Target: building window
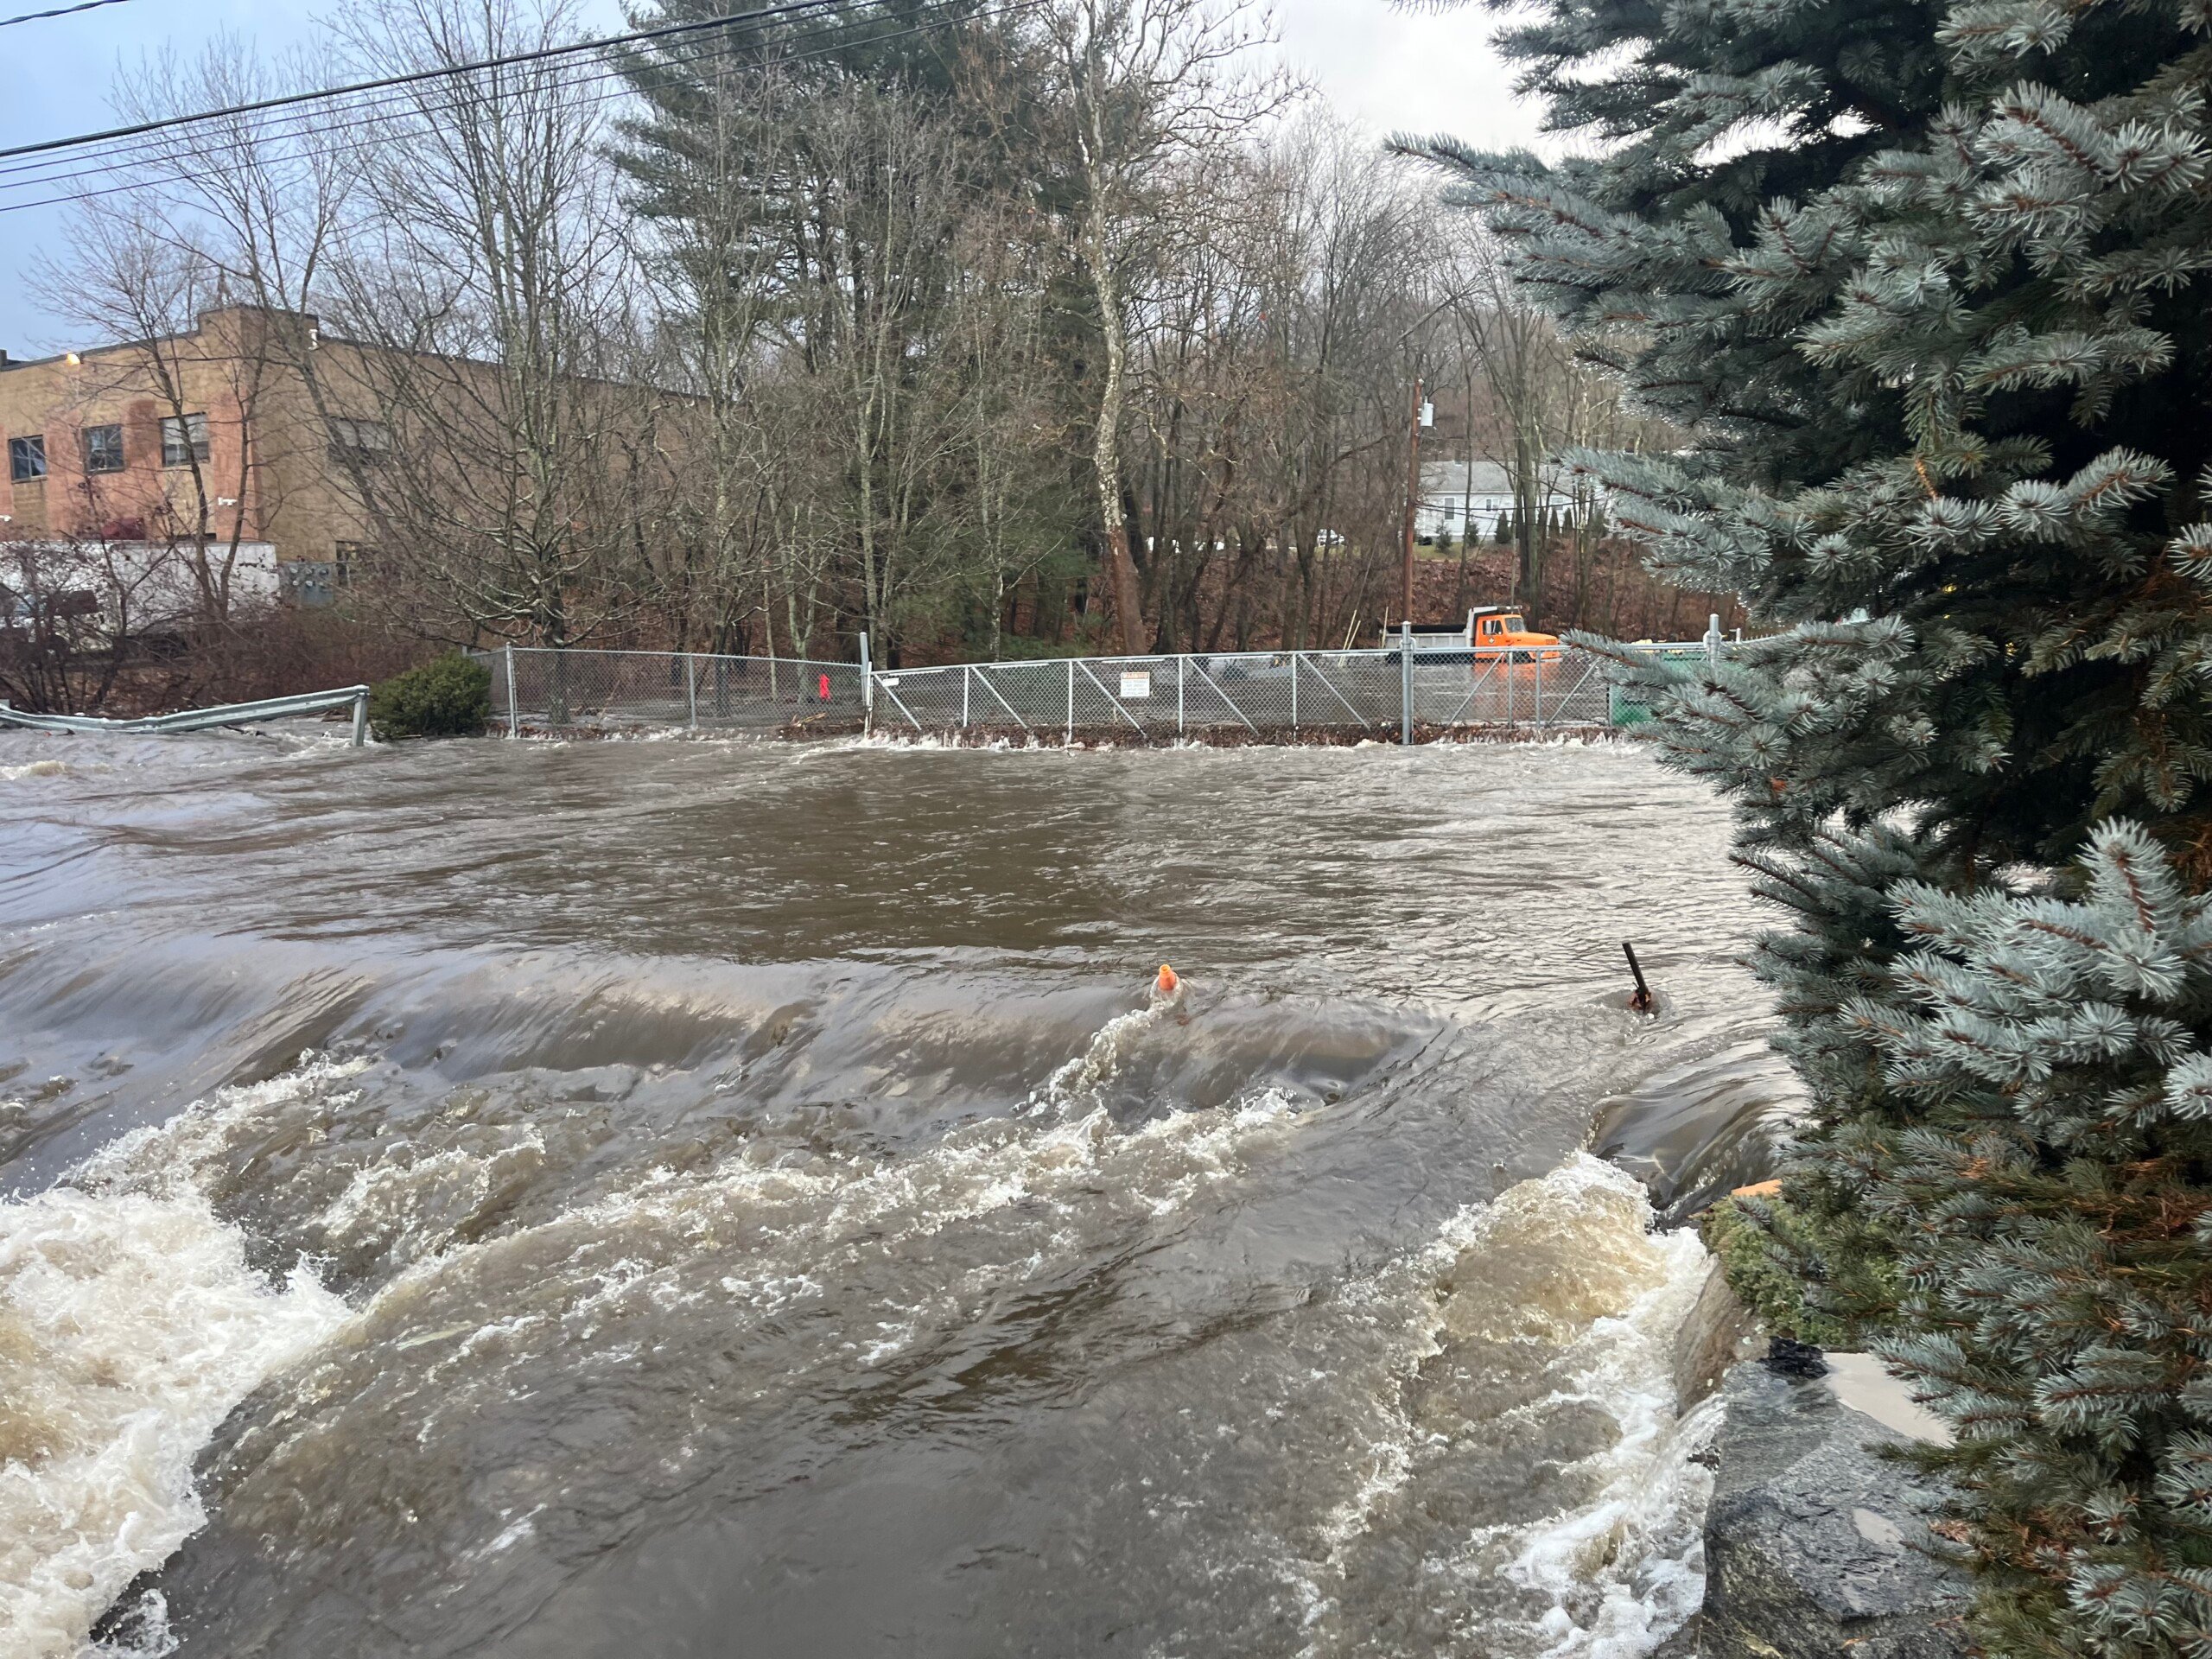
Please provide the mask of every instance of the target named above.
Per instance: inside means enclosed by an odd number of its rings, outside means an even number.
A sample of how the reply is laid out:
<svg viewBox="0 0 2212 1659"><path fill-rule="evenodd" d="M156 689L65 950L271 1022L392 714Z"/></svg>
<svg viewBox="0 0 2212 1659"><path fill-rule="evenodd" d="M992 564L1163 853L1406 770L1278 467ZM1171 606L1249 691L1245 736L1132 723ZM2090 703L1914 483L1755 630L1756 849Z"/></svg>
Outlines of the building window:
<svg viewBox="0 0 2212 1659"><path fill-rule="evenodd" d="M193 461L207 462L210 454L207 418L204 413L192 413L181 417L164 417L162 422L162 464L166 467L181 467Z"/></svg>
<svg viewBox="0 0 2212 1659"><path fill-rule="evenodd" d="M47 475L47 459L43 435L13 437L9 442L10 469L11 482L26 482L41 480Z"/></svg>
<svg viewBox="0 0 2212 1659"><path fill-rule="evenodd" d="M118 423L87 427L84 433L86 467L88 473L97 474L121 472L124 469L123 429Z"/></svg>
<svg viewBox="0 0 2212 1659"><path fill-rule="evenodd" d="M365 543L340 541L335 543L333 564L333 578L334 586L349 587L367 565L372 555L372 544Z"/></svg>
<svg viewBox="0 0 2212 1659"><path fill-rule="evenodd" d="M389 456L393 445L391 428L383 422L345 417L333 417L330 422L332 454L336 459L359 461L380 461Z"/></svg>

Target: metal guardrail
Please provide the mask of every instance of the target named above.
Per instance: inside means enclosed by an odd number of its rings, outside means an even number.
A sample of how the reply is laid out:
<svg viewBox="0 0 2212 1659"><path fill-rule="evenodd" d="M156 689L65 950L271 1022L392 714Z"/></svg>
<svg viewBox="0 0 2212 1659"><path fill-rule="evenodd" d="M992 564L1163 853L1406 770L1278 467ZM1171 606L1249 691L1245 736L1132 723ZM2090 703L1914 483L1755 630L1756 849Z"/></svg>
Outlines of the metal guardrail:
<svg viewBox="0 0 2212 1659"><path fill-rule="evenodd" d="M1213 734L1264 740L1275 734L1362 732L1412 741L1416 730L1549 730L1624 727L1649 716L1634 695L1614 685L1604 658L1573 647L1481 647L1440 654L1402 648L1066 658L888 670L873 666L863 636L861 662L513 647L476 655L493 671L494 715L515 735L526 728L615 730L661 726L801 734L862 730L1071 742L1082 733L1164 741ZM1638 647L1656 658L1716 657L1724 646L1713 639Z"/></svg>
<svg viewBox="0 0 2212 1659"><path fill-rule="evenodd" d="M369 686L359 685L324 691L129 719L40 714L17 709L0 700L0 721L32 729L55 732L130 734L179 734L321 713L351 705L353 712L352 745L357 747L366 742Z"/></svg>

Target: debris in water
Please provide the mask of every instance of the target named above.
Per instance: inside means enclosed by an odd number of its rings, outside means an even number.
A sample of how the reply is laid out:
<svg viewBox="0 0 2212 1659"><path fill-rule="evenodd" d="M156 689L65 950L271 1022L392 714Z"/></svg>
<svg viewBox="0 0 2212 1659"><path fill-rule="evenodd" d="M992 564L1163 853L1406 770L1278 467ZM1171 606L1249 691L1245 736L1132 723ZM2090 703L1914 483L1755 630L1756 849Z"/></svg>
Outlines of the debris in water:
<svg viewBox="0 0 2212 1659"><path fill-rule="evenodd" d="M1632 1011L1650 1014L1655 1008L1655 1000L1644 977L1631 944L1624 941L1622 946L1636 984L1636 989L1630 998L1628 1005Z"/></svg>
<svg viewBox="0 0 2212 1659"><path fill-rule="evenodd" d="M1180 981L1171 966L1164 963L1159 969L1152 990L1152 998L1155 1004L1167 1003L1179 999L1181 990Z"/></svg>

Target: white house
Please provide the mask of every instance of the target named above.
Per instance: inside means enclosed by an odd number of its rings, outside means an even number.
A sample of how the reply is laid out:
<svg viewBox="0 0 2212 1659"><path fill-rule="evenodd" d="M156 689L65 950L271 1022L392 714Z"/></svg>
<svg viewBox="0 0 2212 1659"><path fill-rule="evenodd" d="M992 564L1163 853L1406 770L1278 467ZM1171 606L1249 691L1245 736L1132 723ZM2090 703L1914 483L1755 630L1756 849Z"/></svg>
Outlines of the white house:
<svg viewBox="0 0 2212 1659"><path fill-rule="evenodd" d="M1430 461L1421 467L1422 496L1416 511L1416 535L1423 542L1434 542L1440 531L1448 531L1454 542L1465 542L1471 522L1477 540L1493 541L1500 517L1514 509L1514 496L1509 471L1496 461L1477 459ZM1548 462L1539 470L1540 510L1570 512L1579 506L1565 486L1560 467Z"/></svg>

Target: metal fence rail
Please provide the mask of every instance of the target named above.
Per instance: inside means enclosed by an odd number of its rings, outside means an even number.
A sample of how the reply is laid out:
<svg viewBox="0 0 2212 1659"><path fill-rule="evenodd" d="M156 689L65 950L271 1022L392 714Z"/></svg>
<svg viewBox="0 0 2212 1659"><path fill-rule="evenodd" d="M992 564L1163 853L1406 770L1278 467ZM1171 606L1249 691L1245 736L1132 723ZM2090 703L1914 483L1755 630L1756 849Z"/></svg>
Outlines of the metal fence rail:
<svg viewBox="0 0 2212 1659"><path fill-rule="evenodd" d="M130 718L35 714L16 709L0 701L0 721L39 730L84 733L181 734L330 712L350 706L353 711L352 743L356 748L365 744L367 730L367 708L371 687L359 685L249 702L214 706L160 715Z"/></svg>
<svg viewBox="0 0 2212 1659"><path fill-rule="evenodd" d="M1633 725L1647 712L1610 681L1604 659L1573 647L1407 652L1401 648L1093 657L880 670L868 664L863 638L861 663L653 652L514 648L478 655L493 671L494 715L509 730L671 727L779 733L853 731L1068 742L1077 739L1166 741L1184 737L1265 739L1358 732L1411 741L1419 734L1478 730L1543 732ZM1715 656L1723 647L1712 640L1643 647L1656 657Z"/></svg>
<svg viewBox="0 0 2212 1659"><path fill-rule="evenodd" d="M474 655L491 670L494 718L515 735L525 728L557 729L673 727L760 732L858 730L864 720L863 668L859 664L711 654L508 648Z"/></svg>

